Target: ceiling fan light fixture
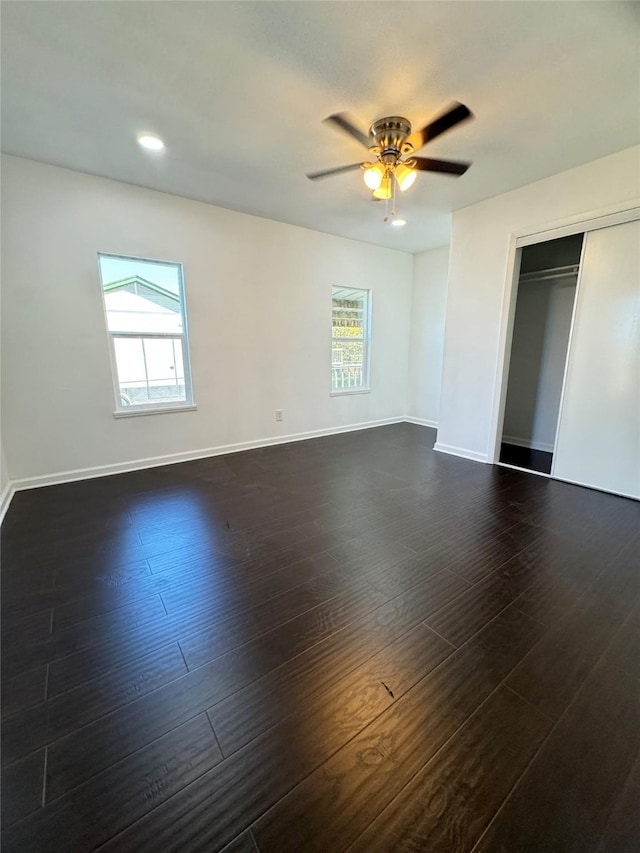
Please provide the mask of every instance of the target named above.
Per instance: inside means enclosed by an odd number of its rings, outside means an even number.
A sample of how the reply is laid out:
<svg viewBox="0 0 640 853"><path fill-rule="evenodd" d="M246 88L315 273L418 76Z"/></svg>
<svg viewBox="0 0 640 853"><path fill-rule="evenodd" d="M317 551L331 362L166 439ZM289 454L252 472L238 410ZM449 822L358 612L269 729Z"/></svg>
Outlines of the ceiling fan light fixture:
<svg viewBox="0 0 640 853"><path fill-rule="evenodd" d="M378 188L373 191L374 197L381 199L386 200L390 198L392 194L392 183L391 176L387 174L382 180Z"/></svg>
<svg viewBox="0 0 640 853"><path fill-rule="evenodd" d="M382 163L379 162L372 165L364 171L364 175L363 176L366 186L372 190L377 190L380 186L385 176L386 168Z"/></svg>
<svg viewBox="0 0 640 853"><path fill-rule="evenodd" d="M398 185L401 191L405 191L411 187L416 179L417 173L415 170L402 163L398 163L394 170L394 174L398 183Z"/></svg>

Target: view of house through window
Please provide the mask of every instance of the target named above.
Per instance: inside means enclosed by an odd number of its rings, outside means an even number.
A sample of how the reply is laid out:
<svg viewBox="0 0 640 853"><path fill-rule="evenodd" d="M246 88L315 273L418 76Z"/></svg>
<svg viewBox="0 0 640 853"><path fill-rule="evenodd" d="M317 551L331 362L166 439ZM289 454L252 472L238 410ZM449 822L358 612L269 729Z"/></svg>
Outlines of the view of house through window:
<svg viewBox="0 0 640 853"><path fill-rule="evenodd" d="M370 290L334 286L332 290L332 347L331 370L331 388L333 392L356 390L369 390L369 335Z"/></svg>
<svg viewBox="0 0 640 853"><path fill-rule="evenodd" d="M192 404L192 399L181 265L99 254L99 262L107 326L111 341L116 390L116 405L118 410L129 410L133 407L158 408Z"/></svg>

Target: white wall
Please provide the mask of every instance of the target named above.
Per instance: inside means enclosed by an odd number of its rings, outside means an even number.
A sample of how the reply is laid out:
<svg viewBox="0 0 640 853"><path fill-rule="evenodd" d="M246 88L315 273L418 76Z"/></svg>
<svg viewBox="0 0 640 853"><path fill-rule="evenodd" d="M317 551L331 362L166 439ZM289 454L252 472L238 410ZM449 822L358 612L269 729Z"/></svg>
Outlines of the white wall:
<svg viewBox="0 0 640 853"><path fill-rule="evenodd" d="M529 228L534 231L547 224L635 199L640 191L640 148L634 147L463 209L453 214L446 320L443 374L437 448L485 460L492 454L494 401L499 387L500 338L510 239L513 232Z"/></svg>
<svg viewBox="0 0 640 853"><path fill-rule="evenodd" d="M10 502L12 491L12 486L5 454L4 449L4 445L1 427L1 416L0 419L0 524L3 519ZM0 354L0 376L2 371L1 358L1 351ZM0 400L0 416L1 414L1 398ZM1 322L1 313L0 315L0 324Z"/></svg>
<svg viewBox="0 0 640 853"><path fill-rule="evenodd" d="M408 416L437 426L439 407L442 371L449 251L448 245L414 255L414 265L411 334L409 352L409 373L407 407Z"/></svg>
<svg viewBox="0 0 640 853"><path fill-rule="evenodd" d="M405 416L413 261L412 256L6 155L2 160L3 440L11 478L16 480L234 444ZM184 266L193 378L197 411L113 419L114 400L97 267L97 251L182 262ZM335 284L369 288L373 290L371 394L329 397L331 286ZM274 409L284 409L284 423L275 423Z"/></svg>
<svg viewBox="0 0 640 853"><path fill-rule="evenodd" d="M576 287L577 276L556 280L519 282L503 429L503 440L553 453Z"/></svg>
<svg viewBox="0 0 640 853"><path fill-rule="evenodd" d="M0 443L0 522L2 518L4 505L10 485L10 478L3 445Z"/></svg>

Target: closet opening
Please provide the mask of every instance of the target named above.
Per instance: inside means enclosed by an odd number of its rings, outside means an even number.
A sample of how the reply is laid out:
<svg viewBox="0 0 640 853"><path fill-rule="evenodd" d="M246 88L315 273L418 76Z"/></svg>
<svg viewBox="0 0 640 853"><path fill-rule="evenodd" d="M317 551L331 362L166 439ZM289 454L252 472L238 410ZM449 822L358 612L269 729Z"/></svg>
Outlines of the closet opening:
<svg viewBox="0 0 640 853"><path fill-rule="evenodd" d="M580 233L523 248L518 282L499 463L548 475L552 473L553 460L572 320L584 234Z"/></svg>

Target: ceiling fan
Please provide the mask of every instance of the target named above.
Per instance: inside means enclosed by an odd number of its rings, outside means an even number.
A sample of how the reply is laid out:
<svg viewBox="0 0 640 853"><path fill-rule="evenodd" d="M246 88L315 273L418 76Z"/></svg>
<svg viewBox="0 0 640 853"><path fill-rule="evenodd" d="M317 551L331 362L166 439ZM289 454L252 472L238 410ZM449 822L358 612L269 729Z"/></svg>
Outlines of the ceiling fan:
<svg viewBox="0 0 640 853"><path fill-rule="evenodd" d="M373 122L367 135L356 126L345 113L331 115L326 119L368 148L375 162L360 162L307 174L308 179L315 180L358 169L364 170L364 182L372 191L375 199L388 199L392 196L394 178L400 190L407 190L414 182L418 171L431 171L459 176L465 173L471 164L463 162L412 156L414 153L441 134L474 115L465 105L456 102L452 107L418 131L412 132L412 125L405 117L389 116Z"/></svg>

